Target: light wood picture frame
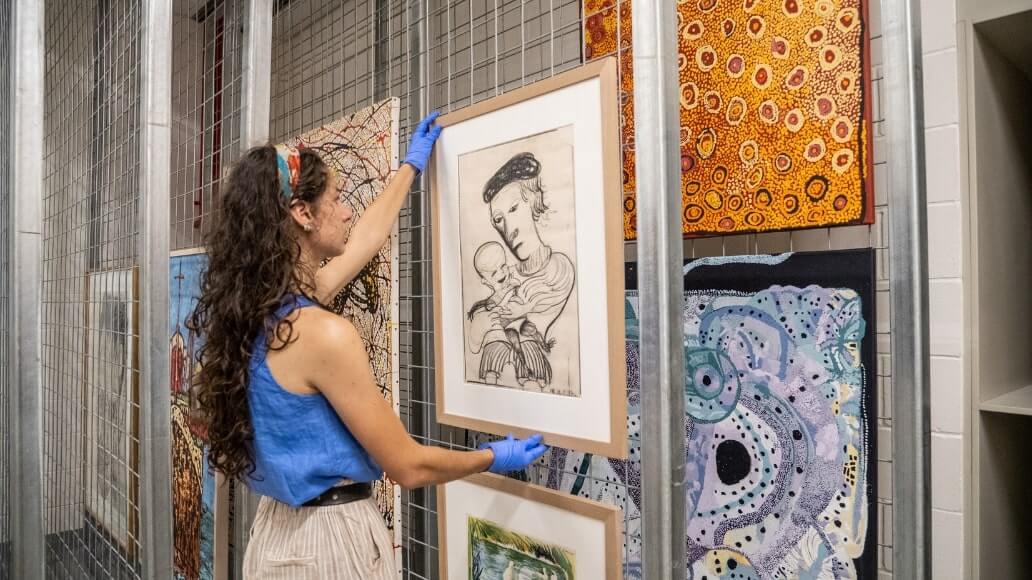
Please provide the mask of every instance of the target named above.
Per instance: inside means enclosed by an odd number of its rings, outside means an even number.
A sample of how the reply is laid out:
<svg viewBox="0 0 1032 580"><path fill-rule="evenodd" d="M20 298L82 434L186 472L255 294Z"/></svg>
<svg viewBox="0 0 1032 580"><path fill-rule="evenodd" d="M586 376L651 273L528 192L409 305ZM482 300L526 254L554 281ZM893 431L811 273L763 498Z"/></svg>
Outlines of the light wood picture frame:
<svg viewBox="0 0 1032 580"><path fill-rule="evenodd" d="M624 350L622 214L616 59L603 59L441 117L437 122L444 127L429 168L433 246L436 395L436 418L439 423L501 435L543 433L546 443L617 458L627 457Z"/></svg>
<svg viewBox="0 0 1032 580"><path fill-rule="evenodd" d="M445 580L465 580L496 577L508 567L512 578L520 577L519 568L527 568L551 580L617 580L622 578L622 543L621 510L617 507L489 473L483 473L437 486L440 579Z"/></svg>
<svg viewBox="0 0 1032 580"><path fill-rule="evenodd" d="M85 510L100 531L131 558L138 552L140 496L139 461L140 418L139 413L139 269L134 268L98 271L87 274L85 288L85 343L83 395L83 453L88 481L85 497Z"/></svg>

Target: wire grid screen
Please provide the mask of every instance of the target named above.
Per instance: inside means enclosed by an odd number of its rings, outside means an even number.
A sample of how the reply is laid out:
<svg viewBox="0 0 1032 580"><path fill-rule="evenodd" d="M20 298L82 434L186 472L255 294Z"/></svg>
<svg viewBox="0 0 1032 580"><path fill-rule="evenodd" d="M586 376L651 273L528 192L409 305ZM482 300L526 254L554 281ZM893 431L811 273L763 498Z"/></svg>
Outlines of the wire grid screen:
<svg viewBox="0 0 1032 580"><path fill-rule="evenodd" d="M428 27L428 64L430 109L446 112L459 109L491 97L577 67L583 62L579 0L536 0L525 2L463 1L431 2ZM425 319L414 321L412 333L421 347L421 360L412 366L413 380L423 383L423 397L413 396L410 402L414 414L418 413L431 428L427 434L431 443L449 443L455 441L458 433L471 448L490 437L483 434L457 430L435 424L432 310L432 273L429 255L430 238L429 225L420 229L421 244L427 251L420 263L420 277L414 281L414 298L419 298ZM635 510L628 509L632 496L640 495L640 488L608 476L603 467L607 462L585 461L581 473L552 467L547 456L520 477L552 486L560 481L578 478L581 482L581 495L596 497L619 498L615 503L623 509L624 558L641 543L640 526ZM409 570L410 578L436 578L439 554L435 495L427 495L424 504L413 503L413 509L427 512L425 540L413 538L411 543L423 549L422 568ZM630 441L632 448L640 442Z"/></svg>
<svg viewBox="0 0 1032 580"><path fill-rule="evenodd" d="M889 353L891 335L889 323L888 220L885 153L887 149L882 102L883 70L878 1L873 0L871 8L873 131L877 216L875 225L702 239L685 243L685 257L694 257L874 247L876 256L877 318L874 325L878 357L877 383L878 449L869 450L872 459L879 461L876 488L879 529L876 535L879 571L884 575L892 572L891 491L891 454L883 451L891 447L891 367ZM454 2L430 12L430 84L431 108L457 108L519 84L519 76L514 80L497 63L498 59L518 62L507 70L519 70L529 82L548 73L527 64L526 55L530 55L532 63L541 66L532 45L543 40L541 29L529 33L511 13L527 16L529 4L509 3L500 10L511 15L496 18L500 11L492 8L477 10L478 3ZM423 361L432 361L432 329L428 320L424 326L412 329L413 336L423 334ZM432 363L422 368L412 367L411 371L423 384L433 385ZM625 539L628 546L641 540L635 521L625 521ZM432 424L433 401L411 399L413 408L425 407L425 423ZM573 13L572 37L579 42L579 5L571 2L568 7ZM422 264L423 295L430 293L429 264L428 260ZM613 487L611 482L589 473L588 485ZM553 38L566 36L567 20L560 18ZM628 244L628 260L636 260L635 244ZM561 70L571 62L558 57L555 70ZM423 246L429 246L428 232L421 230ZM616 497L641 490L615 490ZM520 39L514 49L506 37ZM573 51L579 56L579 45L573 44ZM477 34L480 27L488 29L486 34ZM432 538L436 528L431 526L428 537ZM424 301L429 297L412 294ZM641 442L631 441L632 447ZM568 46L564 42L557 49Z"/></svg>
<svg viewBox="0 0 1032 580"><path fill-rule="evenodd" d="M387 96L401 97L401 147L406 147L410 127L428 110L451 111L579 65L582 61L580 7L578 0L534 0L523 2L431 0L424 2L280 0L274 22L273 85L271 131L274 140L301 133ZM402 215L400 233L400 299L401 415L412 434L421 442L452 448L472 448L483 436L435 423L431 259L429 216L423 189L416 186ZM880 526L876 535L880 573L891 574L891 455L879 450L891 447L891 401L887 209L884 196L879 198L876 225L700 239L685 242L685 257L874 247L877 259L878 438L878 480L876 484ZM438 545L435 495L424 490L403 491L404 578L437 578ZM875 191L885 193L885 134L881 103L882 69L877 0L871 6L873 71ZM628 518L623 523L627 547L641 542L639 523ZM587 489L615 484L592 469L583 476ZM551 474L543 463L532 468L530 478L538 482L574 473ZM641 489L617 489L611 494L625 498ZM627 244L627 260L635 260L635 245ZM423 47L415 40L426 35ZM428 107L419 107L424 97Z"/></svg>
<svg viewBox="0 0 1032 580"><path fill-rule="evenodd" d="M0 160L0 440L0 523L0 579L8 578L10 573L10 492L11 426L9 419L11 404L10 392L12 381L12 369L9 363L11 330L11 296L10 253L13 218L11 211L12 183L12 155L4 155ZM0 93L3 97L4 104L0 106L0 151L11 152L12 65L12 3L6 1L0 8Z"/></svg>
<svg viewBox="0 0 1032 580"><path fill-rule="evenodd" d="M577 67L583 62L579 0L533 0L525 2L452 1L431 2L428 18L429 109L449 112ZM464 443L471 448L492 437L437 425L434 420L435 414L432 311L432 290L429 224L424 221L418 231L421 245L427 253L412 261L413 267L419 267L418 278L413 280L413 300L419 300L423 318L412 322L413 342L421 347L420 358L411 365L412 381L420 384L421 397L415 391L409 402L414 415L418 414L427 427L427 440L432 443ZM576 473L552 466L547 455L519 478L554 487L557 482L578 477L582 483L581 494L600 498L604 487L608 498L623 498L614 502L624 510L623 533L628 551L641 542L639 522L634 510L628 509L630 497L640 494L640 489L608 476L602 468L607 462L584 461L584 471ZM437 578L438 572L439 544L435 495L429 494L412 503L412 510L426 512L424 538L412 537L411 544L422 551L419 569L413 557L409 578Z"/></svg>
<svg viewBox="0 0 1032 580"><path fill-rule="evenodd" d="M200 246L210 225L221 182L231 164L239 156L242 88L242 49L244 0L190 0L173 3L172 99L172 167L170 201L170 242L173 250Z"/></svg>
<svg viewBox="0 0 1032 580"><path fill-rule="evenodd" d="M579 8L577 0L531 1L498 6L493 2L432 2L328 0L297 0L277 3L273 32L271 135L273 142L298 134L390 96L401 100L399 141L403 156L411 128L428 109L447 112L576 66L581 63ZM400 335L400 413L410 432L420 442L458 449L474 447L478 434L437 425L434 420L432 299L429 218L424 190L416 185L402 214L399 231ZM402 491L402 525L404 578L437 578L437 531L435 494L426 490ZM429 30L423 49L416 40ZM421 71L420 62L430 63Z"/></svg>
<svg viewBox="0 0 1032 580"><path fill-rule="evenodd" d="M47 577L52 578L138 578L140 574L138 347L138 296L136 279L140 152L140 76L142 8L138 0L49 1L45 7L44 181L42 268L42 359L44 402L44 497Z"/></svg>
<svg viewBox="0 0 1032 580"><path fill-rule="evenodd" d="M399 140L404 144L409 129L406 120L418 114L418 87L410 76L408 57L409 12L404 0L279 0L273 23L272 92L270 136L274 143L307 131L388 97L398 97L401 101Z"/></svg>

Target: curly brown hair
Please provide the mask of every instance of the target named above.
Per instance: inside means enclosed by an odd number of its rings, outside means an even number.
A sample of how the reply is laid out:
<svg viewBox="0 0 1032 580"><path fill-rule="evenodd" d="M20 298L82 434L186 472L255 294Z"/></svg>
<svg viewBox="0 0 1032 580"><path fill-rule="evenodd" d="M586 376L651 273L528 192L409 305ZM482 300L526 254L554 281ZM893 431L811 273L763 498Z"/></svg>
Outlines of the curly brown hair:
<svg viewBox="0 0 1032 580"><path fill-rule="evenodd" d="M276 148L267 145L250 149L233 169L221 194L212 229L204 238L209 264L202 280L200 299L186 326L205 339L197 358L202 366L191 387L192 406L207 429L210 447L209 465L231 479L254 471L252 444L254 435L247 395L250 361L258 332L265 330L272 349L281 349L293 340L293 323L287 318L274 326L273 315L289 293L312 294L314 273L298 268L301 249L297 236L298 229L289 212L290 199L315 202L326 188L329 178L328 168L318 154L307 150L300 151L300 176L292 198L283 195L277 173Z"/></svg>

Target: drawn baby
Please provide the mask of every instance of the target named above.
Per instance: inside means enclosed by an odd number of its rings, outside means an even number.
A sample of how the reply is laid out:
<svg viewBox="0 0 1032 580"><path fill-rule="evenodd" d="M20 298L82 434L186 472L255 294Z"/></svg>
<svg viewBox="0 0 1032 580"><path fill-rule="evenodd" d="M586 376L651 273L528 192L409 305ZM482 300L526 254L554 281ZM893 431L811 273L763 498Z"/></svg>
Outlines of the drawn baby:
<svg viewBox="0 0 1032 580"><path fill-rule="evenodd" d="M482 283L493 291L491 296L475 303L468 312L468 316L471 321L478 310L491 310L504 306L510 302L522 303L521 299L515 295L520 283L518 279L513 275L513 269L506 261L505 250L499 242L487 242L478 248L474 256L474 267L481 279Z"/></svg>

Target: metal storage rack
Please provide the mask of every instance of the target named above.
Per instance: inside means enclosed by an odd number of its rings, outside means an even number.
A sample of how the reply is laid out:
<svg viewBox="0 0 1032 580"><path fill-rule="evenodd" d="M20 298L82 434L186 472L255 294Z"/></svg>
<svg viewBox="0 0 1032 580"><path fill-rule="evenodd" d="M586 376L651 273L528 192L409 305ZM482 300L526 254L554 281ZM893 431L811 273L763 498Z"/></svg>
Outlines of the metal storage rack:
<svg viewBox="0 0 1032 580"><path fill-rule="evenodd" d="M0 134L14 154L0 162L0 269L22 274L0 277L0 402L11 412L0 418L0 485L11 487L0 502L0 577L163 577L170 568L167 413L167 337L167 251L198 246L227 166L248 145L301 132L389 96L401 99L401 144L404 149L415 121L430 110L451 111L582 64L581 0L76 0L70 2L14 0L0 7L0 91L19 94L0 115ZM919 124L906 104L918 93L909 75L915 10L910 0L872 0L876 180L879 204L877 226L713 238L683 243L685 257L874 246L878 256L878 319L880 463L878 545L880 570L908 577L923 576L922 538L928 532L920 520L926 464L919 451L925 425L915 409L926 395L921 347L921 239L898 237L909 225L924 223L912 200L922 198L913 157L888 151L919 151ZM139 490L87 473L80 448L90 433L90 398L98 395L76 361L87 355L91 315L80 310L90 272L138 269L139 288L120 303L140 313L139 327L123 331L118 338L140 342L139 396L126 392L115 397L141 425L110 424L110 433L139 451L137 461L120 460ZM401 416L418 440L460 449L476 445L480 435L435 424L431 264L428 199L422 185L413 188L400 222ZM431 490L403 492L404 578L437 578L436 505ZM102 530L85 510L98 496L127 494L129 510L122 530ZM625 521L626 540L650 558L661 552L629 517ZM237 504L233 549L239 562L246 537L249 503ZM18 121L42 126L41 143L18 129ZM672 474L659 469L644 476L669 488ZM892 354L915 361L894 374ZM613 485L598 474L587 473L588 485ZM640 18L650 18L649 2L638 0ZM113 372L132 372L120 361L109 361ZM15 521L24 533L10 544ZM545 479L547 467L541 464L533 476ZM627 244L628 259L635 257L636 245ZM33 344L43 345L34 364Z"/></svg>

